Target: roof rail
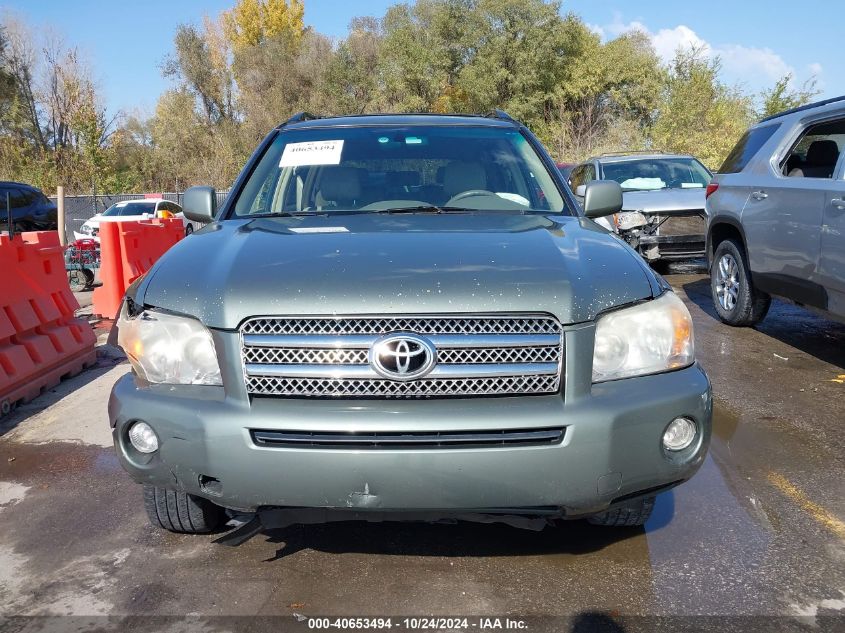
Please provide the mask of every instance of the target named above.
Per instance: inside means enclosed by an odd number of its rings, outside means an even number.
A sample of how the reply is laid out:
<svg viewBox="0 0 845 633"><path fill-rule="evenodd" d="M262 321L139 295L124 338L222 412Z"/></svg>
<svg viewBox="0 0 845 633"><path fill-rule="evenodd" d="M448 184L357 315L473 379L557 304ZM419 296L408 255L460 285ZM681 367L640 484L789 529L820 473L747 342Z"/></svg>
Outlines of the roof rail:
<svg viewBox="0 0 845 633"><path fill-rule="evenodd" d="M667 153L661 150L653 149L646 150L622 150L618 151L606 152L599 154L599 156L619 156L641 154L663 154Z"/></svg>
<svg viewBox="0 0 845 633"><path fill-rule="evenodd" d="M292 116L286 121L282 123L280 127L286 125L299 122L310 120L314 120L320 118L319 116L316 116L304 111L296 113Z"/></svg>
<svg viewBox="0 0 845 633"><path fill-rule="evenodd" d="M841 101L845 101L845 95L835 97L815 102L810 103L783 111L761 119L758 123L765 122L783 116L833 103Z"/></svg>
<svg viewBox="0 0 845 633"><path fill-rule="evenodd" d="M511 117L508 113L501 109L494 109L485 115L486 118L492 118L515 122L517 121Z"/></svg>

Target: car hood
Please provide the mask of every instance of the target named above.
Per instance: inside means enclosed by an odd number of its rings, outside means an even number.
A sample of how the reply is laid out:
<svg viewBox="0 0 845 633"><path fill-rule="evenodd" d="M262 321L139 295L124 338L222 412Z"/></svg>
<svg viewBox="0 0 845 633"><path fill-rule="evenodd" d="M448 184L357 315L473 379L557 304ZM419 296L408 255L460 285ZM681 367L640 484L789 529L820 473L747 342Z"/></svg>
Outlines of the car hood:
<svg viewBox="0 0 845 633"><path fill-rule="evenodd" d="M658 213L664 215L684 214L693 211L703 212L705 207L705 188L691 188L687 189L665 189L638 191L623 191L623 211L640 211L644 213Z"/></svg>
<svg viewBox="0 0 845 633"><path fill-rule="evenodd" d="M548 312L564 323L588 321L605 309L652 297L661 288L655 276L628 246L591 221L583 218L509 214L415 215L365 214L232 220L209 225L171 248L147 275L136 297L148 305L198 317L207 326L234 329L246 318L258 315L300 315Z"/></svg>

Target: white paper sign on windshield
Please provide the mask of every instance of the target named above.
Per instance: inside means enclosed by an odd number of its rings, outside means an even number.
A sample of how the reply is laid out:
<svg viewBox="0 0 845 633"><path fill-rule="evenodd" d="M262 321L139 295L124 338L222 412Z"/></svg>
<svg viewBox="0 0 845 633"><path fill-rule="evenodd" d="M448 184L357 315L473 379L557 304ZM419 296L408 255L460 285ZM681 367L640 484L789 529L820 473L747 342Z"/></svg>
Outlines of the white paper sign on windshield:
<svg viewBox="0 0 845 633"><path fill-rule="evenodd" d="M326 141L316 141L293 143L287 144L280 161L280 167L288 167L322 165L336 165L340 163L344 140L328 140Z"/></svg>

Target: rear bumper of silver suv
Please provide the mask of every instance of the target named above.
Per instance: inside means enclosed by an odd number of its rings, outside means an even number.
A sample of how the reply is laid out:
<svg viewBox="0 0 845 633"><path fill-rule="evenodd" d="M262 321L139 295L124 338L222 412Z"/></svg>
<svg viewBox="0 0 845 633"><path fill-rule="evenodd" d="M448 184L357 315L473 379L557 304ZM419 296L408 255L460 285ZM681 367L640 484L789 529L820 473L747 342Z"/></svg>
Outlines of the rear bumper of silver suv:
<svg viewBox="0 0 845 633"><path fill-rule="evenodd" d="M709 443L711 423L710 384L698 364L678 371L593 385L582 395L564 398L561 394L509 397L391 400L290 399L266 397L236 398L217 387L144 385L128 374L115 383L108 406L115 445L121 464L137 482L178 489L208 498L225 507L248 510L271 506L350 509L361 511L444 511L506 509L557 508L568 517L600 512L614 501L686 480L700 467ZM689 450L669 455L660 444L665 427L678 415L695 419L700 433ZM160 449L151 455L140 455L128 441L128 428L139 419L151 425L159 437Z"/></svg>

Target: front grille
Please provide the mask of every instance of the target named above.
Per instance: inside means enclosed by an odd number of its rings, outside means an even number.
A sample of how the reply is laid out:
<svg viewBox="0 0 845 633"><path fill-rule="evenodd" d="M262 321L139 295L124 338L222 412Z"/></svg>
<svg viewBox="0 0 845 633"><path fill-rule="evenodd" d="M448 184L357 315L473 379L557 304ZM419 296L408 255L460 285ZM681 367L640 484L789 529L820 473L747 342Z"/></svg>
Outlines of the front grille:
<svg viewBox="0 0 845 633"><path fill-rule="evenodd" d="M660 217L660 221L659 234L667 236L694 235L701 236L703 242L703 237L706 232L706 221L705 217L702 213L701 215Z"/></svg>
<svg viewBox="0 0 845 633"><path fill-rule="evenodd" d="M341 317L337 318L254 318L244 323L241 329L242 334L265 334L340 335L371 334L382 335L394 332L414 332L420 334L560 334L560 327L557 321L550 317L441 317L437 318L425 317L402 317L380 318Z"/></svg>
<svg viewBox="0 0 845 633"><path fill-rule="evenodd" d="M563 440L565 428L553 428L476 431L395 432L360 432L348 433L336 432L278 431L252 430L251 435L254 443L260 447L294 448L392 449L463 448L510 446L537 446L558 444Z"/></svg>
<svg viewBox="0 0 845 633"><path fill-rule="evenodd" d="M563 359L562 329L555 319L546 315L515 316L403 317L278 318L262 317L248 320L241 327L244 370L247 391L252 395L301 398L435 398L543 394L559 392ZM404 380L386 378L369 364L370 348L383 336L397 333L421 335L435 348L436 362L430 372L416 379Z"/></svg>

